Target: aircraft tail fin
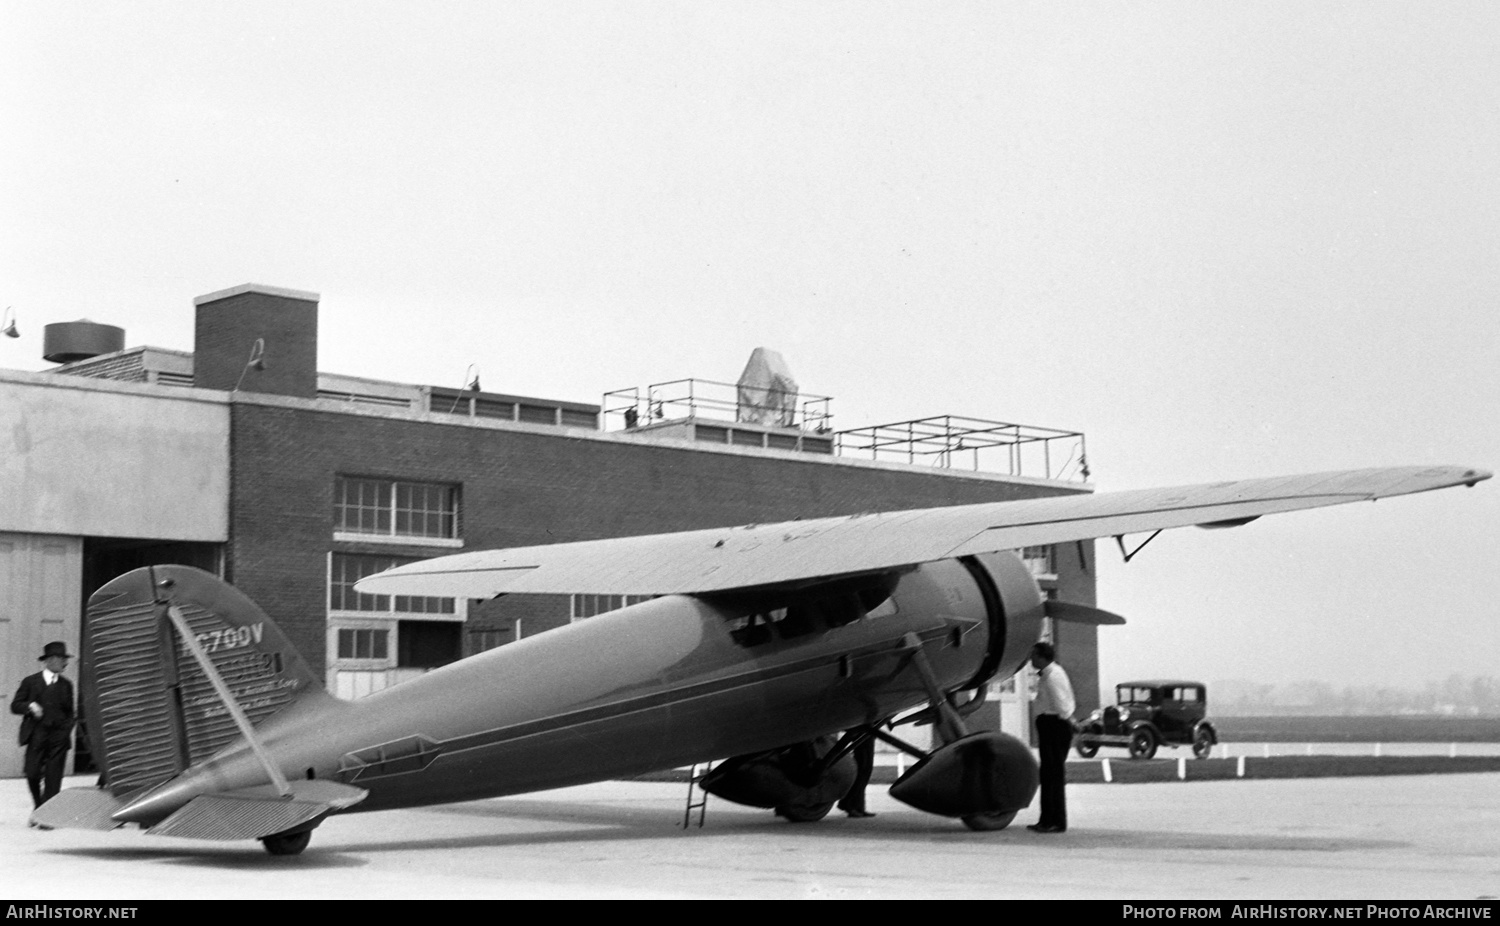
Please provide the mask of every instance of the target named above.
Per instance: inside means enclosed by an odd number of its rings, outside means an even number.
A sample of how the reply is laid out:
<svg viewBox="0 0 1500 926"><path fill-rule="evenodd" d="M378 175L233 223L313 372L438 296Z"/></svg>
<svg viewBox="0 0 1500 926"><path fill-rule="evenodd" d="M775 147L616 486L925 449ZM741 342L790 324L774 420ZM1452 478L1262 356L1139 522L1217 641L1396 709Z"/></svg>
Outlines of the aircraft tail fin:
<svg viewBox="0 0 1500 926"><path fill-rule="evenodd" d="M243 716L254 726L295 703L310 698L330 698L315 674L273 622L248 597L211 574L185 566L152 566L135 570L111 581L90 597L82 645L81 672L85 716L94 753L104 770L109 791L116 799L152 787L215 753L242 735L237 720L179 632L169 608L184 621Z"/></svg>

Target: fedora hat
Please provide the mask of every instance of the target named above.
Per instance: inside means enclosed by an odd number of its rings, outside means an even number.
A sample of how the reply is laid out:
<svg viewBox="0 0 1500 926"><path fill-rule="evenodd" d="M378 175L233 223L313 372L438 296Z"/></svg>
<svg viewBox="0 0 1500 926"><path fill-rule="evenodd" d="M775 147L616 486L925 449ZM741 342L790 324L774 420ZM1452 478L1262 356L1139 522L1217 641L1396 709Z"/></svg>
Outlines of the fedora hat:
<svg viewBox="0 0 1500 926"><path fill-rule="evenodd" d="M37 658L41 661L54 657L59 657L71 659L73 657L67 651L66 643L59 641L54 641L45 645L43 655Z"/></svg>

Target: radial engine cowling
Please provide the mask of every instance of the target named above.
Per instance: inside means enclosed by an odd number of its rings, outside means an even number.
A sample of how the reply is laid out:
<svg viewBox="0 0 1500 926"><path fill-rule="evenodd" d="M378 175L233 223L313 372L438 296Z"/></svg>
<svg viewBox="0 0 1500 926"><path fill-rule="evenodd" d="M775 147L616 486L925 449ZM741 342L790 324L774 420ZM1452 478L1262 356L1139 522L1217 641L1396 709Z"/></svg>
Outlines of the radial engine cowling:
<svg viewBox="0 0 1500 926"><path fill-rule="evenodd" d="M1033 645L1040 638L1045 614L1045 601L1035 578L1020 558L1013 553L1001 552L980 555L962 560L979 585L990 615L989 640L986 657L978 672L964 687L974 688L995 677L1008 678L1023 667Z"/></svg>

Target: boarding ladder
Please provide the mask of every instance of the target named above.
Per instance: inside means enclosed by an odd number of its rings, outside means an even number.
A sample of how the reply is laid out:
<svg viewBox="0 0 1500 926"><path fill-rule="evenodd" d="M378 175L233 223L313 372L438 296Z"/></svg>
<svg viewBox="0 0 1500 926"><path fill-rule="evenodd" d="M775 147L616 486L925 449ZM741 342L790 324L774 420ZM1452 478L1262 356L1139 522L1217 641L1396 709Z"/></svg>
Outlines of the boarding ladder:
<svg viewBox="0 0 1500 926"><path fill-rule="evenodd" d="M700 782L711 770L714 764L711 760L703 763L695 763L691 766L688 778L688 789L682 826L684 830L690 828L693 811L697 811L697 827L701 829L704 825L708 793L702 790Z"/></svg>

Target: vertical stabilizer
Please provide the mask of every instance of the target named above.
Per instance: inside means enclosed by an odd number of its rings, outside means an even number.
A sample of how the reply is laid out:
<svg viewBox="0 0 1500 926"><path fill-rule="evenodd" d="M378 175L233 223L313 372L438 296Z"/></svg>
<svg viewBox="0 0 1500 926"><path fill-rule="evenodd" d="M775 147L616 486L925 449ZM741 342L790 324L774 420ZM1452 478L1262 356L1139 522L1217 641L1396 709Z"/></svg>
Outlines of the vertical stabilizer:
<svg viewBox="0 0 1500 926"><path fill-rule="evenodd" d="M310 697L329 698L317 677L279 629L252 600L211 574L185 566L156 566L134 570L108 583L90 598L84 634L81 671L85 715L96 755L105 769L110 791L118 797L157 785L241 737L233 715L173 625L168 609L176 607L246 719L256 726L294 702Z"/></svg>

